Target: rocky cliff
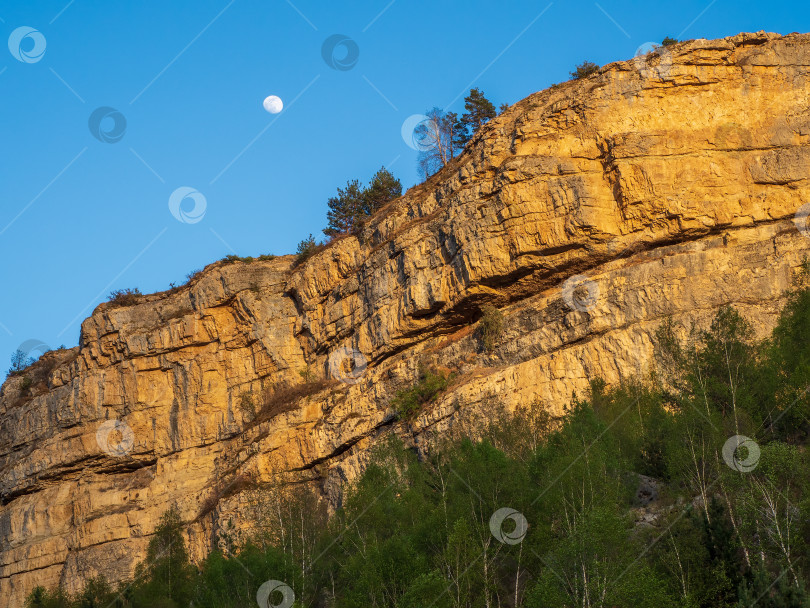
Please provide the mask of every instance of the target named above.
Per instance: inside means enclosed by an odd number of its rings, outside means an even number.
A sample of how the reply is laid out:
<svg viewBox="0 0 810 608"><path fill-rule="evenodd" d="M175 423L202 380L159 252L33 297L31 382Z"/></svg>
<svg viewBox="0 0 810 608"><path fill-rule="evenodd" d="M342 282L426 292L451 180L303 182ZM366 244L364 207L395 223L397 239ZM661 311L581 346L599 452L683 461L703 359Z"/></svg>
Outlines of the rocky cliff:
<svg viewBox="0 0 810 608"><path fill-rule="evenodd" d="M186 285L124 305L103 303L83 322L79 347L49 353L24 374L7 379L0 397L0 603L17 607L34 584L76 586L97 572L113 579L131 576L161 513L174 503L188 523L188 542L195 559L206 554L227 517L239 521L244 487L285 474L285 480L310 480L337 506L343 484L361 470L370 444L394 431L418 446L460 420L488 417L493 409L535 405L556 412L595 375L613 383L651 371L654 331L667 316L685 324L705 322L720 305L733 304L764 334L771 328L783 294L810 248L799 207L810 201L810 36L759 33L712 41L692 40L635 60L610 64L586 79L554 86L515 104L481 130L459 158L377 214L357 237L341 238L301 265L291 255L271 260L212 264ZM451 387L412 420L397 420L390 403L396 392L413 384L421 365L455 371ZM492 351L483 349L476 327L487 304L503 313L502 330Z"/></svg>

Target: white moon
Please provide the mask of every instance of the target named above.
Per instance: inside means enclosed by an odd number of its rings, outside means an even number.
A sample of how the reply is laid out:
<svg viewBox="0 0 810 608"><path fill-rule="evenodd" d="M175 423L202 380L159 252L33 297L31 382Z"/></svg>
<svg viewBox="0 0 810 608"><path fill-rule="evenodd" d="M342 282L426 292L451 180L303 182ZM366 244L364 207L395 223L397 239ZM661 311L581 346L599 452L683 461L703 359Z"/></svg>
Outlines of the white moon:
<svg viewBox="0 0 810 608"><path fill-rule="evenodd" d="M283 103L280 97L273 95L271 95L264 99L263 104L264 109L268 112L272 114L276 114L282 111L283 107Z"/></svg>

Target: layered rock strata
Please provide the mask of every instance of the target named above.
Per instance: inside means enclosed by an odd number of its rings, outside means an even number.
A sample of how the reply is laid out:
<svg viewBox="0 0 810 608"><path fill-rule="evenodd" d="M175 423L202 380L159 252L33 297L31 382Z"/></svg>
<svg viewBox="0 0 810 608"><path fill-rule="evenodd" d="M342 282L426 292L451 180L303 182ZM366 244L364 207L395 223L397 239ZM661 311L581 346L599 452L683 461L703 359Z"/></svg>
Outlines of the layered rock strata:
<svg viewBox="0 0 810 608"><path fill-rule="evenodd" d="M705 323L721 305L734 304L764 336L772 327L784 295L810 249L803 223L794 221L797 210L810 200L810 36L760 33L682 43L634 61L613 63L586 79L555 86L517 103L481 129L463 153L436 175L378 213L358 235L339 239L300 266L292 256L263 261L212 264L186 286L143 297L134 305L101 304L83 324L79 347L48 353L25 374L8 378L0 393L0 595L13 608L34 585L76 587L98 572L114 580L130 577L162 512L176 504L186 522L191 555L199 560L214 544L222 522L232 518L239 526L243 487L276 478L308 480L336 507L344 484L361 472L370 446L392 431L419 445L465 418L487 418L495 408L542 407L556 413L596 375L613 384L651 372L655 329L669 316L682 326ZM422 366L454 370L453 385L413 420L399 420L390 404L397 391L412 385ZM503 313L502 331L492 352L482 349L476 326L487 304ZM270 406L254 421L251 408ZM346 367L347 354L365 370ZM266 397L285 384L297 388Z"/></svg>

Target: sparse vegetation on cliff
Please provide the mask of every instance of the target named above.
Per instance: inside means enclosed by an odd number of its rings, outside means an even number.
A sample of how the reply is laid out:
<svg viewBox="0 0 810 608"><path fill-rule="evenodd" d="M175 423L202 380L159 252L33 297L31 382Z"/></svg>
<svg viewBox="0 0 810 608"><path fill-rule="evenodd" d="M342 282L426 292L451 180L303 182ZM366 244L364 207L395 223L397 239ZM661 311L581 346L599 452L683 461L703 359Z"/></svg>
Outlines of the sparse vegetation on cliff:
<svg viewBox="0 0 810 608"><path fill-rule="evenodd" d="M316 242L312 234L310 234L307 238L299 242L296 251L297 256L294 265L297 266L306 261L325 246L323 242Z"/></svg>
<svg viewBox="0 0 810 608"><path fill-rule="evenodd" d="M33 364L36 360L21 349L17 349L11 356L11 365L8 371L8 375L15 375L23 372L27 368Z"/></svg>
<svg viewBox="0 0 810 608"><path fill-rule="evenodd" d="M424 368L419 371L418 381L415 385L398 393L391 404L399 417L405 419L412 418L426 405L436 400L438 396L447 386L451 377L449 373L440 370L436 371Z"/></svg>
<svg viewBox="0 0 810 608"><path fill-rule="evenodd" d="M234 254L230 254L221 259L220 261L226 263L234 263L238 262L245 263L250 263L255 260L262 261L269 261L275 259L277 256L269 254L264 254L256 257L248 256L242 257Z"/></svg>
<svg viewBox="0 0 810 608"><path fill-rule="evenodd" d="M130 306L138 303L142 295L141 291L137 288L125 288L112 291L108 297L108 302L117 306Z"/></svg>
<svg viewBox="0 0 810 608"><path fill-rule="evenodd" d="M491 305L483 306L481 319L479 321L478 336L482 346L487 352L491 352L497 344L503 331L503 313L498 309Z"/></svg>
<svg viewBox="0 0 810 608"><path fill-rule="evenodd" d="M254 420L257 414L257 408L255 399L253 393L249 391L244 391L237 397L237 408L242 411L246 418L250 421Z"/></svg>
<svg viewBox="0 0 810 608"><path fill-rule="evenodd" d="M298 405L300 400L313 395L329 387L331 383L329 380L319 379L310 376L308 380L295 384L283 384L269 388L262 394L261 399L257 406L256 414L252 422L257 423L269 420L285 412L290 411Z"/></svg>
<svg viewBox="0 0 810 608"><path fill-rule="evenodd" d="M582 79L598 72L600 68L598 64L589 61L585 61L577 66L574 71L570 72L570 76L572 80Z"/></svg>
<svg viewBox="0 0 810 608"><path fill-rule="evenodd" d="M23 376L19 389L22 395L33 385L33 379L28 376Z"/></svg>

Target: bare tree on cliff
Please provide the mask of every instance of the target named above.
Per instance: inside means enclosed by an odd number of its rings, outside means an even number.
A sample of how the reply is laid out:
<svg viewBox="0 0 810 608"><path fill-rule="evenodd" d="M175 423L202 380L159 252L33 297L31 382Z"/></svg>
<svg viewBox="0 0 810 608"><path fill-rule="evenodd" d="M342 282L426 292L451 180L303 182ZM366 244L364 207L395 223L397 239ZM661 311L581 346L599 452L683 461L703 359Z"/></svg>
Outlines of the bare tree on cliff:
<svg viewBox="0 0 810 608"><path fill-rule="evenodd" d="M425 178L435 173L461 151L479 128L497 115L496 108L480 89L474 87L465 98L465 113L460 116L453 112L446 112L436 107L426 113L426 119L419 124L414 131L414 136L420 149L418 160L418 168Z"/></svg>
<svg viewBox="0 0 810 608"><path fill-rule="evenodd" d="M414 130L414 137L420 149L418 160L418 166L425 179L435 173L450 161L454 155L454 142L457 138L458 119L456 113L446 113L437 106L427 112L426 117Z"/></svg>

